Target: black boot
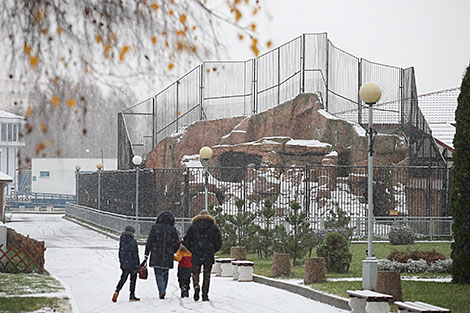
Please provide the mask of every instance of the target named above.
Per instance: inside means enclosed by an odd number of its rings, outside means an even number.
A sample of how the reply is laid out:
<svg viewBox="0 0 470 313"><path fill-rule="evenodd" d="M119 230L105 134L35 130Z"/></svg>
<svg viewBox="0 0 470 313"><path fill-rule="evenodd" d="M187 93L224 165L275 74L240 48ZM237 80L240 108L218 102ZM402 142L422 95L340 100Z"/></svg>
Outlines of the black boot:
<svg viewBox="0 0 470 313"><path fill-rule="evenodd" d="M140 301L140 298L138 298L134 295L136 294L131 293L129 299L130 302L133 302Z"/></svg>
<svg viewBox="0 0 470 313"><path fill-rule="evenodd" d="M181 287L181 298L184 298L186 295L187 291L185 287Z"/></svg>
<svg viewBox="0 0 470 313"><path fill-rule="evenodd" d="M199 300L199 296L200 288L201 287L197 286L194 288L194 300L197 301Z"/></svg>

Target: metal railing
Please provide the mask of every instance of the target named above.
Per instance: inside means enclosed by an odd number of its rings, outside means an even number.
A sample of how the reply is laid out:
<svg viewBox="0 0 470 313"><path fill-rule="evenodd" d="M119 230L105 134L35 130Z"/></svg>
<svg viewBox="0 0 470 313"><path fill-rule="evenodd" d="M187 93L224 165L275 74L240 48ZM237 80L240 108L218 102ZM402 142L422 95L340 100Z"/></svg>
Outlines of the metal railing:
<svg viewBox="0 0 470 313"><path fill-rule="evenodd" d="M124 231L125 227L128 225L133 225L137 231L137 237L146 237L149 233L153 224L155 223L157 217L152 217L132 216L103 211L71 203L67 203L66 208L66 215L86 222L95 226L118 234ZM175 226L177 229L180 236L183 236L191 223L191 218L175 218Z"/></svg>
<svg viewBox="0 0 470 313"><path fill-rule="evenodd" d="M439 153L430 130L418 105L414 68L405 69L373 62L355 56L334 46L327 37L326 33L319 34L304 34L254 59L244 61L214 62L204 62L155 95L119 113L119 143L118 162L120 170L132 168L130 159L136 154L144 156L152 150L159 141L183 130L195 121L249 115L263 112L304 92L317 93L327 111L341 118L364 125L367 121L366 109L359 97L359 88L364 82L373 81L381 86L383 93L381 100L374 107L374 125L383 127L403 129L410 145L410 161L412 165L435 165L442 166L446 163Z"/></svg>
<svg viewBox="0 0 470 313"><path fill-rule="evenodd" d="M381 217L374 219L374 237L378 239L386 239L392 226L408 226L414 231L416 239L421 240L452 240L453 236L452 231L452 225L453 221L451 217ZM78 205L71 203L67 203L66 210L66 215L112 232L117 233L122 232L127 225L134 225L137 230L138 237L143 238L147 237L150 231L151 227L155 222L156 217L142 217L130 216L102 211ZM356 217L351 219L349 227L353 229L352 240L360 240L367 237L367 217ZM185 234L191 223L191 219L187 218L175 218L175 225L181 237ZM324 230L325 217L311 217L306 219L310 224L312 230ZM276 217L271 220L271 226L284 225L288 230L289 227L284 218ZM255 219L255 223L261 226L264 226L264 220L259 217Z"/></svg>
<svg viewBox="0 0 470 313"><path fill-rule="evenodd" d="M209 204L222 207L225 214L237 214L236 199L242 199L245 203L245 209L254 213L260 211L266 198L271 199L278 216L284 216L290 212L290 204L294 201L299 203L308 217L317 218L326 217L340 209L352 217L367 217L367 168L363 166L310 166L308 167L210 167L208 180ZM379 217L395 214L399 216L443 217L449 216L450 194L449 171L446 167L390 166L376 166L374 170L374 216ZM158 169L139 170L139 215L144 216L155 216L164 211L169 211L178 217L193 217L204 207L204 195L205 185L203 168L199 167L190 168ZM78 204L109 212L126 215L136 215L136 172L132 170L119 171L103 171L78 175Z"/></svg>

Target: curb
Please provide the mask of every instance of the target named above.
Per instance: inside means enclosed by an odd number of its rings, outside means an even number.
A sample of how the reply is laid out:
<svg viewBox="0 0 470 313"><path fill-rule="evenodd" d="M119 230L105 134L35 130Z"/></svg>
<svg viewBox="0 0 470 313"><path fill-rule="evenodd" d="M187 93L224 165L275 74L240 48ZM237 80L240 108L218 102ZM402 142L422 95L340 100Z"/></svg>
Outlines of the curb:
<svg viewBox="0 0 470 313"><path fill-rule="evenodd" d="M254 274L253 275L253 281L258 283L285 290L305 297L319 302L333 306L337 308L349 311L351 310L348 300L344 298L326 293L304 286L288 282L286 282Z"/></svg>

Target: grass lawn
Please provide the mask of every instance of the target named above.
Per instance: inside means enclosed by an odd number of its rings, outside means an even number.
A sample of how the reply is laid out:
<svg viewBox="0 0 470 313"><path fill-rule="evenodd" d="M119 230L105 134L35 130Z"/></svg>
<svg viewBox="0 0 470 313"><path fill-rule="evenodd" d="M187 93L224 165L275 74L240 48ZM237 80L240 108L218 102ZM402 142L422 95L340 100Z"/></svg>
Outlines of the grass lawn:
<svg viewBox="0 0 470 313"><path fill-rule="evenodd" d="M379 259L386 258L387 255L394 250L407 251L419 250L428 251L434 249L447 257L450 257L451 250L450 243L418 243L411 245L399 245L393 246L388 243L377 243L373 245L373 254ZM349 271L346 273L339 274L335 273L328 273L327 278L356 277L362 277L362 262L366 256L367 243L355 243L350 245L350 251L352 254L352 260ZM249 254L247 258L256 263L254 267L254 273L265 276L270 276L272 261L272 259L259 260L257 255L253 254ZM303 264L291 268L292 273L290 278L303 278ZM426 273L414 274L407 274L405 273L401 275L408 276L450 276L450 274L438 274L440 275ZM227 257L229 255L223 255L223 257Z"/></svg>
<svg viewBox="0 0 470 313"><path fill-rule="evenodd" d="M31 312L46 307L50 307L62 312L72 312L71 306L67 297L63 296L64 290L59 281L47 274L20 274L0 273L0 312ZM45 295L51 293L59 293L56 296Z"/></svg>
<svg viewBox="0 0 470 313"><path fill-rule="evenodd" d="M469 308L470 302L470 285L459 285L450 283L438 282L408 281L402 281L402 286L403 296L405 301L420 301L451 309L452 313L459 313L470 312ZM428 251L434 249L447 257L450 257L451 251L451 243L444 243L436 242L434 243L416 243L412 245L399 246L394 246L387 243L377 243L373 245L373 253L378 259L385 258L392 250L409 251L417 250ZM343 274L331 273L327 273L327 278L335 278L362 277L362 262L366 256L367 243L355 243L350 245L350 251L352 254L352 261L349 271ZM347 298L346 290L350 289L354 290L362 288L362 281L340 281L338 282L328 282L309 285L314 289L319 290ZM254 273L269 277L271 272L272 258L268 259L260 260L256 254L250 254L246 257L255 263L254 269ZM304 270L303 265L291 266L291 276L282 278L292 279L293 278L303 279ZM403 273L402 276L440 277L445 276L451 276L447 273L427 273L411 274ZM392 306L392 311L397 311L396 307ZM222 257L228 257L228 255L219 255Z"/></svg>
<svg viewBox="0 0 470 313"><path fill-rule="evenodd" d="M438 282L404 281L402 281L402 285L403 301L420 301L450 309L452 313L465 313L469 312L470 298L470 285L459 285L450 283ZM347 298L346 290L354 290L361 289L362 281L342 281L338 282L328 282L308 285L314 289L319 290ZM395 306L392 306L392 310L396 312L397 310Z"/></svg>

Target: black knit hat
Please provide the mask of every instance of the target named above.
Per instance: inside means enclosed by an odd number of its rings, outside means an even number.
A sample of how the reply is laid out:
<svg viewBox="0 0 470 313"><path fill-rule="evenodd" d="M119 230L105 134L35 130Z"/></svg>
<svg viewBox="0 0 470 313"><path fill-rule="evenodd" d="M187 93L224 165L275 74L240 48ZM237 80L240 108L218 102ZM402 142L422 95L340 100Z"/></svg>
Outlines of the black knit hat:
<svg viewBox="0 0 470 313"><path fill-rule="evenodd" d="M135 228L133 226L129 225L125 227L125 232L128 232L135 233Z"/></svg>

